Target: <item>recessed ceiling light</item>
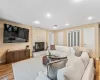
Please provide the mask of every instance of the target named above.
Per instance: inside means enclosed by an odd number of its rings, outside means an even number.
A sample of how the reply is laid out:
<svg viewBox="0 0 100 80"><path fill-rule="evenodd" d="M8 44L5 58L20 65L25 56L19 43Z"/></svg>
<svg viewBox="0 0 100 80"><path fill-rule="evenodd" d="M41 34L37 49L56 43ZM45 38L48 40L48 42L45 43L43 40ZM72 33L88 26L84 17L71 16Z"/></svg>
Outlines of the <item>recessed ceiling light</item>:
<svg viewBox="0 0 100 80"><path fill-rule="evenodd" d="M84 0L73 0L73 1L79 3L77 2L82 2Z"/></svg>
<svg viewBox="0 0 100 80"><path fill-rule="evenodd" d="M94 17L90 16L89 15L88 20L92 20L93 18Z"/></svg>
<svg viewBox="0 0 100 80"><path fill-rule="evenodd" d="M69 26L68 22L67 24L64 25Z"/></svg>
<svg viewBox="0 0 100 80"><path fill-rule="evenodd" d="M32 23L39 24L40 24L40 21L37 20Z"/></svg>
<svg viewBox="0 0 100 80"><path fill-rule="evenodd" d="M50 13L46 13L46 17L49 18L51 18L51 14Z"/></svg>
<svg viewBox="0 0 100 80"><path fill-rule="evenodd" d="M56 29L58 27L54 26L53 29Z"/></svg>
<svg viewBox="0 0 100 80"><path fill-rule="evenodd" d="M54 25L53 29L57 29L57 25Z"/></svg>

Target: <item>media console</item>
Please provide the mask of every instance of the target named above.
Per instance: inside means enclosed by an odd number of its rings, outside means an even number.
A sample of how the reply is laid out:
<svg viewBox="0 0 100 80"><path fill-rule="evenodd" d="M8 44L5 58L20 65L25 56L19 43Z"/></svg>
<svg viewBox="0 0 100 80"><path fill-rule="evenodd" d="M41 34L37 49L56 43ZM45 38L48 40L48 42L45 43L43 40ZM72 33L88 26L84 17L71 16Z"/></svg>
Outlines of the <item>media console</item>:
<svg viewBox="0 0 100 80"><path fill-rule="evenodd" d="M6 54L6 63L8 63L6 64L15 62L19 61L30 58L30 49L22 49L24 50L19 50L7 51Z"/></svg>

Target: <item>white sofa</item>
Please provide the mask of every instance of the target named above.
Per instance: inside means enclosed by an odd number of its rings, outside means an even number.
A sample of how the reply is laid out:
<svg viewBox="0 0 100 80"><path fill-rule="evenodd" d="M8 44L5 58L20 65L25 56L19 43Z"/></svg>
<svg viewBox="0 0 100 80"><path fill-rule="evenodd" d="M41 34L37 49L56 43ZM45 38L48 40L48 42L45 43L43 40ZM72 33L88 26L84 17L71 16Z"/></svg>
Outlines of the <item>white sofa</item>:
<svg viewBox="0 0 100 80"><path fill-rule="evenodd" d="M62 46L56 45L55 46L55 50L48 50L52 53L50 54L61 57L65 57L69 55L70 54L74 54L75 52L73 48L73 47ZM47 53L48 55L48 52Z"/></svg>
<svg viewBox="0 0 100 80"><path fill-rule="evenodd" d="M81 80L94 80L94 61L92 57L91 59L90 57L89 62L87 66L84 70L84 72ZM69 71L70 73L70 70L68 70L70 68L66 69L68 65L69 67L69 64L71 64L75 65L72 63L76 61L75 60L74 56L68 56L71 58L71 62L70 60L66 65L66 67L62 68L63 69L58 70L57 76L57 80L64 80L64 74L67 70L67 72ZM73 67L75 67L76 71L70 74L74 76L75 76L75 74L79 76L81 75L79 74L77 74L78 69L80 69L79 66L80 68L82 64L81 64L76 68L74 65ZM71 68L73 69L75 68ZM72 80L71 78L70 80ZM75 78L74 80L76 80Z"/></svg>
<svg viewBox="0 0 100 80"><path fill-rule="evenodd" d="M83 71L82 78L79 80L94 80L94 62L93 58L89 58L89 63L88 61L87 67L84 68L84 73ZM74 64L72 63L76 61L74 60L78 57L74 57L76 56L72 54L69 56L68 57L69 61L68 62L66 65L67 66L63 68L58 70L57 76L57 80L65 80L64 73L70 71L67 69L66 71L66 67L67 68L69 64ZM35 79L38 80L50 80L46 75L45 73L41 73L43 74L39 74L39 76ZM80 76L80 74L78 74L75 72L70 75L76 76L75 75L75 73L79 76L76 77ZM76 68L77 70L75 71L78 71L78 68ZM80 67L79 63L78 66ZM74 80L77 80L75 78ZM70 79L71 80L72 80L74 79ZM69 79L68 79L68 80L69 80Z"/></svg>

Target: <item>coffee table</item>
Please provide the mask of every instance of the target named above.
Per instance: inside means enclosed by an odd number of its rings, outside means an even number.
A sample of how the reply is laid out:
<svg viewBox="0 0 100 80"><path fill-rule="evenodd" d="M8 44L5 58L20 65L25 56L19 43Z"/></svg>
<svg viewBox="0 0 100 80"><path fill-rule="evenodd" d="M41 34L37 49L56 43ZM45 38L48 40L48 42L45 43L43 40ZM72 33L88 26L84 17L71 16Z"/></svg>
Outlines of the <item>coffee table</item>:
<svg viewBox="0 0 100 80"><path fill-rule="evenodd" d="M50 55L46 55L42 57L42 62L44 65L48 65L46 64L50 62L50 61L54 61L53 57L54 58L56 59L58 57L54 55L48 56Z"/></svg>
<svg viewBox="0 0 100 80"><path fill-rule="evenodd" d="M68 57L59 57L54 55L48 56L50 55L46 55L42 57L42 63L45 65L47 65L49 62L57 60L64 59Z"/></svg>

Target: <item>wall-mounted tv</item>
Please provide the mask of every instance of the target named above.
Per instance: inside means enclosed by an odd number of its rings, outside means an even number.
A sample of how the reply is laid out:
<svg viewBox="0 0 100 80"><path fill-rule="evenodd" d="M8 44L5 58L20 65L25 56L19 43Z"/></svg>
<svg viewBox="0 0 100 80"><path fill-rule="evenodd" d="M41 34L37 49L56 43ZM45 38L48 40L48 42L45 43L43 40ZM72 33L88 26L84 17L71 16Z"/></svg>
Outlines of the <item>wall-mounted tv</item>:
<svg viewBox="0 0 100 80"><path fill-rule="evenodd" d="M29 38L29 29L22 28L8 24L4 24L4 33L3 42L6 43L13 43L24 42L28 42Z"/></svg>

